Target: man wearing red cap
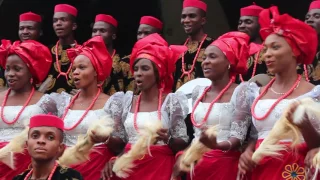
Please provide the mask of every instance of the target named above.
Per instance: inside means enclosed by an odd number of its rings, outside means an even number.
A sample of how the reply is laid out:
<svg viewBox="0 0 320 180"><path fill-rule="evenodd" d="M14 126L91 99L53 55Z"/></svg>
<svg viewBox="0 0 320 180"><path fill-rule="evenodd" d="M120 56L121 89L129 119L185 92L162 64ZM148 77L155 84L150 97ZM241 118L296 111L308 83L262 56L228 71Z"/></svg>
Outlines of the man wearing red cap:
<svg viewBox="0 0 320 180"><path fill-rule="evenodd" d="M61 93L59 92L65 91L69 93L73 88L73 83L71 79L72 72L71 70L70 61L66 54L67 49L75 47L77 43L74 38L74 32L77 28L76 19L77 13L77 9L71 5L65 4L59 4L55 6L53 20L53 27L56 34L59 39L56 44L56 45L51 48L51 52L54 60L46 82L42 85L46 85L47 93L56 92Z"/></svg>
<svg viewBox="0 0 320 180"><path fill-rule="evenodd" d="M109 15L102 14L98 14L95 19L95 22L93 26L92 33L92 37L97 36L102 36L102 39L103 38L109 53L113 60L112 68L113 66L112 72L108 78L107 79L104 86L104 93L111 95L115 93L116 92L123 91L124 89L123 78L123 74L121 70L120 61L120 56L116 51L116 49L114 49L113 42L116 38L116 33L118 25L118 23L116 19Z"/></svg>
<svg viewBox="0 0 320 180"><path fill-rule="evenodd" d="M41 16L32 12L28 12L20 15L19 20L19 32L18 32L20 40L22 41L29 40L37 40L37 42L42 34L41 25L42 20Z"/></svg>
<svg viewBox="0 0 320 180"><path fill-rule="evenodd" d="M83 179L80 173L72 169L60 166L56 161L63 152L65 148L63 143L64 137L63 131L64 127L64 122L59 118L55 116L51 115L37 115L30 118L30 128L28 134L28 139L26 144L29 153L32 158L31 169L29 169L22 174L15 177L13 180L38 179L56 180L61 179L76 179L78 180Z"/></svg>
<svg viewBox="0 0 320 180"><path fill-rule="evenodd" d="M199 0L185 0L183 3L183 7L181 19L181 24L182 24L186 34L188 35L188 38L184 44L188 47L188 51L177 61L176 66L176 71L174 75L175 82L174 85L173 90L175 90L182 86L185 83L193 79L200 77L204 77L203 72L201 66L203 59L203 55L206 47L212 43L213 39L207 36L204 31L204 26L206 23L206 17L207 5L203 1Z"/></svg>
<svg viewBox="0 0 320 180"><path fill-rule="evenodd" d="M261 57L260 51L264 47L260 44L262 44L262 40L259 33L260 27L258 20L259 15L263 8L254 4L249 6L241 8L240 13L240 17L238 25L238 31L243 32L249 35L250 37L250 47L249 54L250 56L247 63L248 67L247 75L243 75L237 80L239 83L243 81L247 81L257 74L265 74L267 73L267 69L266 64L262 62Z"/></svg>
<svg viewBox="0 0 320 180"><path fill-rule="evenodd" d="M319 43L318 45L318 50L316 55L312 64L305 66L300 65L298 68L298 73L306 76L307 73L308 78L312 84L316 85L320 85L320 62L319 64L320 58L320 52ZM320 32L320 0L315 0L310 4L308 13L307 13L305 18L305 22L316 30L318 34L318 38L319 38ZM304 70L304 74L303 72Z"/></svg>
<svg viewBox="0 0 320 180"><path fill-rule="evenodd" d="M140 24L137 33L137 40L139 40L151 34L156 33L161 34L163 26L163 23L158 19L152 16L142 16L140 20ZM129 63L130 59L130 55L122 58L123 62L120 63L122 70L124 78L124 83L126 92L127 91L133 91L134 89L134 83L133 81L134 79L130 71L130 67Z"/></svg>

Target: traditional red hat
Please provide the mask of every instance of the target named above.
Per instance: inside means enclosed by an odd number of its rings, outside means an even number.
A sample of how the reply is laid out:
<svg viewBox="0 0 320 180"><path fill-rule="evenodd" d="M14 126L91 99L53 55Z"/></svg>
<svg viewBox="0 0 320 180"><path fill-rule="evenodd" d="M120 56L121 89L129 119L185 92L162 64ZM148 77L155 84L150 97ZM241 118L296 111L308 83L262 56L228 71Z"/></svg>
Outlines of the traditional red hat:
<svg viewBox="0 0 320 180"><path fill-rule="evenodd" d="M28 13L24 13L20 15L19 19L20 23L22 21L30 21L41 22L42 20L41 16L32 12L26 12Z"/></svg>
<svg viewBox="0 0 320 180"><path fill-rule="evenodd" d="M55 14L57 12L64 12L72 15L76 17L78 12L78 10L73 6L66 4L60 4L56 5L54 10Z"/></svg>
<svg viewBox="0 0 320 180"><path fill-rule="evenodd" d="M67 54L72 63L74 62L75 58L79 55L83 55L87 56L90 60L97 73L97 78L99 82L105 81L108 76L109 78L112 68L112 63L113 61L107 49L103 39L101 36L94 36L82 45L75 48L73 48L67 49Z"/></svg>
<svg viewBox="0 0 320 180"><path fill-rule="evenodd" d="M184 0L183 4L183 8L189 7L193 7L201 9L206 12L207 10L207 4L204 2L200 0Z"/></svg>
<svg viewBox="0 0 320 180"><path fill-rule="evenodd" d="M32 117L31 116L29 127L30 129L36 127L44 127L42 126L51 127L55 127L61 130L64 130L64 124L63 120L56 116L48 114L42 114L40 115L36 115Z"/></svg>
<svg viewBox="0 0 320 180"><path fill-rule="evenodd" d="M174 82L173 78L173 74L175 71L175 64L181 54L182 54L187 50L187 46L174 46L176 45L168 46L167 42L159 35L160 34L155 33L148 36L137 41L133 48L130 59L130 68L133 74L134 73L133 69L134 63L136 60L144 58L154 62L157 68L159 73L159 77L160 81L159 88L164 90L165 94L171 92Z"/></svg>
<svg viewBox="0 0 320 180"><path fill-rule="evenodd" d="M276 34L281 36L285 38L285 39L291 47L294 54L297 58L298 63L307 64L311 64L316 54L318 43L318 37L316 31L312 27L301 21L292 17L287 14L280 15L277 6L273 6L268 9L263 10L260 14L259 19L259 23L261 27L260 32L261 38L265 39L271 34Z"/></svg>
<svg viewBox="0 0 320 180"><path fill-rule="evenodd" d="M261 7L256 5L254 2L253 5L248 6L240 9L240 16L254 16L259 17L260 12L265 8L263 8Z"/></svg>
<svg viewBox="0 0 320 180"><path fill-rule="evenodd" d="M34 83L36 84L40 83L46 78L52 64L52 56L50 50L45 46L37 41L31 40L23 41L25 42L15 41L12 45L10 40L1 40L2 44L0 47L0 63L1 65L5 70L6 66L6 62L9 55L15 54L17 55L26 63L33 78Z"/></svg>
<svg viewBox="0 0 320 180"><path fill-rule="evenodd" d="M212 43L211 42L210 46L215 46L219 48L225 55L230 63L230 69L231 75L244 74L247 72L247 60L249 57L249 45L250 38L247 34L240 32L229 32L225 34L224 34Z"/></svg>
<svg viewBox="0 0 320 180"><path fill-rule="evenodd" d="M162 30L163 24L160 20L154 17L150 16L143 16L140 21L140 24L144 24L152 26L160 30Z"/></svg>
<svg viewBox="0 0 320 180"><path fill-rule="evenodd" d="M118 25L118 23L116 19L109 15L103 14L98 14L97 16L96 14L95 21L95 22L102 21L106 23L108 23L114 26L115 27L119 26Z"/></svg>
<svg viewBox="0 0 320 180"><path fill-rule="evenodd" d="M309 11L313 9L320 9L320 0L316 0L312 2L309 7Z"/></svg>

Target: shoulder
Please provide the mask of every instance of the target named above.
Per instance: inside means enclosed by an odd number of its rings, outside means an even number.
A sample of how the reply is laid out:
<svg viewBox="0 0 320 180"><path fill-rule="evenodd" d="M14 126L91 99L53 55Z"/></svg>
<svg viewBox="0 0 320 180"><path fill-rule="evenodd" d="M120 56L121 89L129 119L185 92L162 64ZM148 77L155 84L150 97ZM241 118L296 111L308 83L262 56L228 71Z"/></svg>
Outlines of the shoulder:
<svg viewBox="0 0 320 180"><path fill-rule="evenodd" d="M80 173L77 171L71 168L63 167L59 166L57 170L62 177L64 176L66 178L72 178L72 180L78 180L83 179Z"/></svg>

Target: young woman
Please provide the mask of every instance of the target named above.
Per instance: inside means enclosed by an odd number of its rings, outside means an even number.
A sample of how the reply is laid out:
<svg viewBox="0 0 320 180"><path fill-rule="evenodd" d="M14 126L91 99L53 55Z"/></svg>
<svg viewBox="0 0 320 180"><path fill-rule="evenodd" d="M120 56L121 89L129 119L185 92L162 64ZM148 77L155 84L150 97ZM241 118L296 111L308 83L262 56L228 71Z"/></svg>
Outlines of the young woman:
<svg viewBox="0 0 320 180"><path fill-rule="evenodd" d="M187 179L199 180L214 179L221 180L230 179L236 179L238 168L238 162L240 155L240 148L241 144L245 139L246 133L250 123L248 114L244 114L243 118L240 119L242 126L238 126L239 122L234 116L235 110L235 106L242 106L242 94L238 93L239 89L235 83L235 78L237 74L246 74L246 62L249 55L249 49L248 44L250 37L244 33L238 32L230 32L221 36L206 48L202 65L204 76L212 81L212 85L207 87L197 86L192 93L193 105L191 116L191 120L193 124L195 132L195 138L197 138L207 146L213 149L213 150L205 154L200 162L195 168L193 175L188 175ZM204 127L218 125L219 127L216 143L201 133ZM180 157L175 167L179 167L180 161Z"/></svg>
<svg viewBox="0 0 320 180"><path fill-rule="evenodd" d="M240 172L247 173L252 170L252 175L251 179L257 180L264 179L272 180L287 179L305 179L304 159L308 148L313 148L319 145L320 139L315 130L312 126L319 128L312 119L307 120L310 123L304 123L300 127L305 143L300 146L296 152L288 151L283 151L281 159L266 157L257 165L253 163L251 158L254 151L268 134L285 109L296 99L308 97L316 99L320 99L320 86L315 86L303 79L296 71L297 64L311 64L315 55L318 41L316 31L308 25L286 14L282 15L279 14L277 7L274 6L264 10L260 13L259 19L261 27L260 33L264 40L264 58L269 71L275 75L275 78L271 80L269 84L261 88L253 83L249 85L247 89L243 89L246 93L245 106L237 107L243 111L251 112L253 126L251 127L252 133L252 141L241 156L239 164ZM290 139L280 142L290 145Z"/></svg>
<svg viewBox="0 0 320 180"><path fill-rule="evenodd" d="M135 81L140 94L136 96L130 91L127 92L124 99L124 109L122 118L128 138L128 144L124 151L130 150L131 145L137 141L139 134L139 129L142 129L147 121L162 121L163 128L158 133L159 137L157 143L150 147L153 158L146 154L143 158L134 162L135 167L130 175L127 179L133 180L148 179L166 180L170 179L175 159L174 153L179 151L185 148L188 138L186 131L186 127L184 120L188 112L188 104L186 95L175 93L170 93L173 85L173 78L172 74L175 70L175 62L178 58L187 48L183 46L172 46L168 47L168 43L158 34L152 34L138 41L135 45L132 52L130 62L130 67L133 72Z"/></svg>
<svg viewBox="0 0 320 180"><path fill-rule="evenodd" d="M0 93L1 110L0 111L0 148L2 148L16 136L20 134L25 129L25 122L23 121L30 119L31 116L50 112L57 115L56 103L49 95L45 95L35 90L35 85L42 82L46 77L52 62L52 59L48 48L36 41L30 40L23 42L16 41L12 45L10 41L2 40L2 44L0 47L0 61L1 65L5 70L5 76L9 89ZM31 161L31 159L26 150L23 154L16 154L15 161L15 169L13 170L6 165L0 162L0 179L11 179L16 175L27 169Z"/></svg>
<svg viewBox="0 0 320 180"><path fill-rule="evenodd" d="M74 49L68 49L67 53L72 63L73 80L76 87L80 91L73 97L66 93L57 94L53 92L52 96L57 100L59 116L63 119L65 124L66 144L68 146L72 146L76 144L78 136L86 134L91 122L99 119L104 116L109 115L114 119L114 132L111 137L104 139L100 137L93 138L96 143L97 143L90 155L90 160L84 163L71 167L80 172L84 179L89 179L96 180L100 179L101 172L109 159L120 152L124 146L125 131L121 122L123 94L122 92L116 93L111 97L103 93L101 87L104 80L110 75L112 67L112 59L108 52L101 36L97 36L90 39L81 46Z"/></svg>

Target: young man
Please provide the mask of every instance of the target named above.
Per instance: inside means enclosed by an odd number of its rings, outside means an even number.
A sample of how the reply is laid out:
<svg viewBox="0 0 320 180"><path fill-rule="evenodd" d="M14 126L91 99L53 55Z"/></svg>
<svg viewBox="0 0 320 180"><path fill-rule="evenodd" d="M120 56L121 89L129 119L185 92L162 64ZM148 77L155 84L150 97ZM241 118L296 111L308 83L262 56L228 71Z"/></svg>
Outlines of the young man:
<svg viewBox="0 0 320 180"><path fill-rule="evenodd" d="M313 63L309 65L305 66L303 65L299 65L298 70L298 72L304 76L304 78L307 73L308 78L312 84L317 85L319 85L320 83L320 62L319 64L320 58L320 45L318 42L318 50L314 59ZM318 40L319 42L320 28L320 1L318 0L316 1L314 1L310 4L308 13L307 13L305 18L305 22L316 30L318 34Z"/></svg>
<svg viewBox="0 0 320 180"><path fill-rule="evenodd" d="M247 66L248 70L246 75L240 76L237 80L238 84L239 83L243 81L247 81L257 74L267 74L267 68L264 62L262 61L261 56L261 51L263 47L262 44L262 40L259 33L260 29L259 20L258 22L259 15L263 8L254 4L249 6L241 8L240 12L240 16L238 26L238 31L243 32L249 35L250 37L250 50L249 52L250 56L247 62Z"/></svg>
<svg viewBox="0 0 320 180"><path fill-rule="evenodd" d="M203 77L203 72L201 66L203 59L203 55L206 47L212 43L213 39L207 36L204 31L204 26L206 23L206 17L207 5L203 1L197 0L185 0L183 3L183 8L181 18L181 23L183 27L185 32L188 36L188 38L184 44L188 47L188 51L176 62L176 71L174 75L174 79L175 83L174 84L173 91L177 90L180 87L187 82L191 80L196 78Z"/></svg>
<svg viewBox="0 0 320 180"><path fill-rule="evenodd" d="M32 12L28 12L20 15L19 22L19 29L18 34L21 41L30 40L34 40L39 41L40 36L42 35L41 24L42 20L41 16Z"/></svg>
<svg viewBox="0 0 320 180"><path fill-rule="evenodd" d="M43 85L46 84L46 93L56 92L60 93L65 90L68 94L74 87L71 79L72 73L70 64L71 64L66 52L67 49L77 46L77 43L74 38L74 32L77 28L76 19L77 13L77 9L71 5L65 4L60 4L55 6L53 20L53 27L56 34L59 39L56 44L56 45L51 48L51 51L54 61L53 63L47 79L49 83L44 82Z"/></svg>
<svg viewBox="0 0 320 180"><path fill-rule="evenodd" d="M92 37L101 35L100 36L103 38L110 55L112 56L113 62L113 69L111 74L107 80L106 81L104 87L104 93L111 95L117 92L125 90L124 89L123 78L123 74L121 70L120 61L121 61L120 56L114 48L113 43L117 36L116 35L118 24L117 20L111 16L110 15L102 14L98 14L95 18L95 22L93 26L92 33Z"/></svg>
<svg viewBox="0 0 320 180"><path fill-rule="evenodd" d="M161 34L162 29L163 27L163 23L158 19L152 16L142 16L140 20L140 24L137 33L137 40L139 40L151 34L156 33ZM130 65L129 63L130 59L130 55L129 55L122 58L122 62L120 62L120 63L124 78L124 81L125 91L134 91L134 79L131 73L130 69Z"/></svg>
<svg viewBox="0 0 320 180"><path fill-rule="evenodd" d="M51 115L35 115L30 120L30 128L28 134L28 139L26 143L27 148L29 153L32 158L31 168L20 175L16 176L14 180L36 179L57 180L81 180L83 179L79 172L72 169L60 166L56 161L63 152L65 148L63 141L64 138L63 133L64 125L63 121L59 118L55 116Z"/></svg>

